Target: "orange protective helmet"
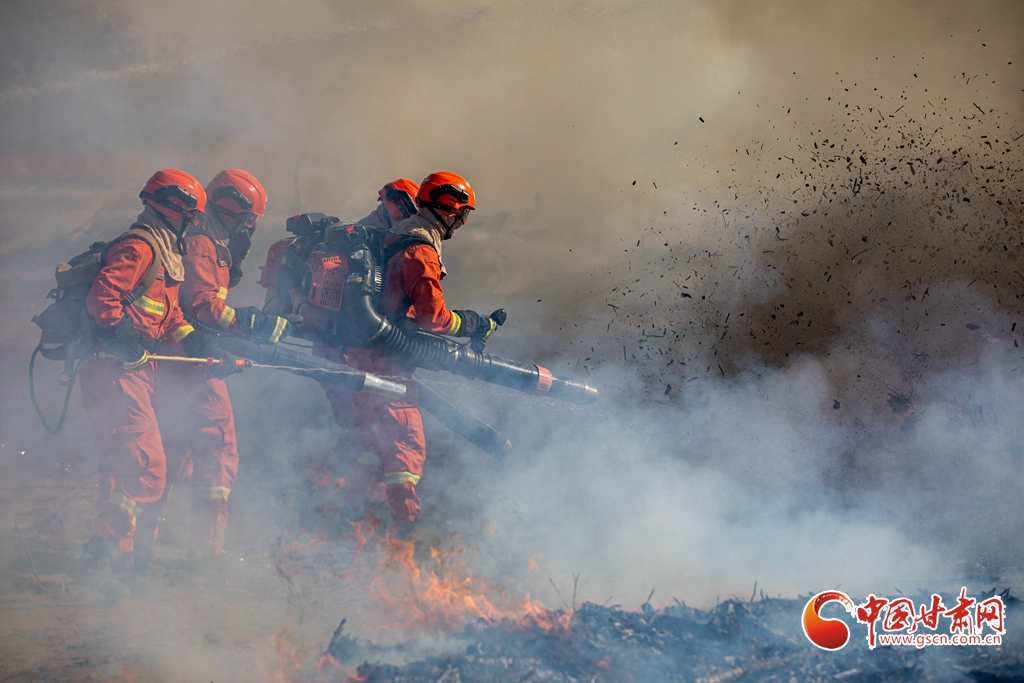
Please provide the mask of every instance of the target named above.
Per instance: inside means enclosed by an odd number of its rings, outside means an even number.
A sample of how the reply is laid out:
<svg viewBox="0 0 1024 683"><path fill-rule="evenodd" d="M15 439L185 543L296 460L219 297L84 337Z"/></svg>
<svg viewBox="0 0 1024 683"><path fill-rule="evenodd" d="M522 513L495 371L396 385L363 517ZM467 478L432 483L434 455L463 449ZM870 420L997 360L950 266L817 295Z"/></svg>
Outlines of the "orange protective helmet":
<svg viewBox="0 0 1024 683"><path fill-rule="evenodd" d="M443 171L429 174L421 183L417 195L417 205L431 207L452 214L460 213L464 215L475 208L475 192L468 182L462 177L452 172Z"/></svg>
<svg viewBox="0 0 1024 683"><path fill-rule="evenodd" d="M263 217L267 204L267 196L263 187L255 177L246 171L235 169L229 169L218 173L206 187L211 202L221 207L232 213L241 214L249 213Z"/></svg>
<svg viewBox="0 0 1024 683"><path fill-rule="evenodd" d="M204 212L206 205L206 194L201 184L190 175L177 169L165 169L155 173L147 182L139 196L147 204L151 206L167 218L176 219L185 214L195 214Z"/></svg>
<svg viewBox="0 0 1024 683"><path fill-rule="evenodd" d="M416 213L415 199L419 190L419 185L408 179L400 178L385 185L379 192L380 199L393 219L400 220Z"/></svg>

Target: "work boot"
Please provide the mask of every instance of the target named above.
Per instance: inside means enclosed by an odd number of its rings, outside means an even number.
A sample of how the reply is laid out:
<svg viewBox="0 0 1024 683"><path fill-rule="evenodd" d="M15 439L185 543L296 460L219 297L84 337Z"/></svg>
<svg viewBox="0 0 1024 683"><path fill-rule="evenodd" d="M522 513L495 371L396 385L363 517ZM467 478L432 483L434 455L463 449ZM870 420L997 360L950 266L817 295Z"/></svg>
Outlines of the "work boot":
<svg viewBox="0 0 1024 683"><path fill-rule="evenodd" d="M336 527L337 535L343 538L353 533L354 527L356 523L367 519L368 506L361 503L347 503L340 508L339 514L339 519ZM367 525L363 525L365 530Z"/></svg>
<svg viewBox="0 0 1024 683"><path fill-rule="evenodd" d="M133 572L136 577L143 578L147 577L150 572L150 564L152 559L153 551L152 544L144 544L136 543L134 551Z"/></svg>
<svg viewBox="0 0 1024 683"><path fill-rule="evenodd" d="M413 521L407 521L394 528L391 534L391 538L404 542L415 541L418 536L417 533L417 524Z"/></svg>
<svg viewBox="0 0 1024 683"><path fill-rule="evenodd" d="M109 563L118 547L118 540L110 536L105 536L93 535L83 546L83 551L79 559L79 563L84 569L93 570L99 570L101 563Z"/></svg>
<svg viewBox="0 0 1024 683"><path fill-rule="evenodd" d="M118 580L118 575L122 575L132 564L132 554L115 554L118 546L118 541L114 537L93 535L83 546L83 552L78 561L78 570L74 578L84 586L90 587L101 594L100 606L111 606L119 600L128 597L130 589Z"/></svg>
<svg viewBox="0 0 1024 683"><path fill-rule="evenodd" d="M134 552L124 553L118 552L118 540L110 536L93 535L83 546L83 552L79 559L79 564L81 568L90 572L108 572L114 576L120 576L132 572L134 561Z"/></svg>
<svg viewBox="0 0 1024 683"><path fill-rule="evenodd" d="M407 521L390 530L390 539L413 545L412 559L415 564L425 567L431 564L432 556L431 547L438 545L424 538L425 532L429 530L414 521Z"/></svg>

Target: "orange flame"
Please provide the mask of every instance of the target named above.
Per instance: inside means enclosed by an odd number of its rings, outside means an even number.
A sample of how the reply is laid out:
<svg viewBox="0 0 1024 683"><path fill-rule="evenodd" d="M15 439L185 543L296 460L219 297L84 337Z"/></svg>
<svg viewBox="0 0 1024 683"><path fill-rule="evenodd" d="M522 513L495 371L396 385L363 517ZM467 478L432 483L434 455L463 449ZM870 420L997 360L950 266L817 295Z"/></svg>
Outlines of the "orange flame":
<svg viewBox="0 0 1024 683"><path fill-rule="evenodd" d="M380 521L368 521L354 524L354 536L357 542L357 554L374 550L378 561L370 568L369 597L381 608L375 611L376 625L366 626L369 630L404 628L447 633L459 629L470 621L483 620L489 624L504 624L520 628L561 629L569 633L573 612L552 611L529 596L517 601L508 597L503 591L474 577L461 559L462 549L442 551L435 548L430 548L430 560L421 566L414 557L414 542L394 538L389 530L383 537L376 534ZM354 578L358 568L344 578Z"/></svg>
<svg viewBox="0 0 1024 683"><path fill-rule="evenodd" d="M311 465L302 470L300 476L312 484L314 490L318 490L322 487L332 489L340 489L344 487L346 480L346 476L337 477L332 467L322 464L320 465Z"/></svg>
<svg viewBox="0 0 1024 683"><path fill-rule="evenodd" d="M342 680L358 682L366 679L367 675L360 676L357 671L340 664L327 652L317 658L311 652L302 650L297 644L297 633L286 628L274 636L273 641L275 653L275 662L261 679L262 683L335 683ZM315 667L310 665L315 662Z"/></svg>
<svg viewBox="0 0 1024 683"><path fill-rule="evenodd" d="M333 574L334 579L349 582L355 587L364 587L373 607L362 612L368 622L360 625L368 631L396 628L415 629L442 634L455 632L471 621L482 620L488 624L521 629L534 629L571 635L572 611L554 611L527 595L521 599L512 598L499 588L474 576L462 558L465 548L442 550L431 548L429 560L418 560L413 541L394 538L392 529L380 534L383 522L371 516L353 523L349 538L356 548L346 549L318 535L301 534L298 540L290 541L282 535L276 545L277 572L289 583L312 579L318 582L324 579L322 567L340 567L336 562L339 551L345 555L345 571ZM274 640L274 663L262 679L264 683L315 683L340 680L363 681L372 674L371 668L353 670L337 662L329 653L304 651L297 645L295 633L285 628Z"/></svg>

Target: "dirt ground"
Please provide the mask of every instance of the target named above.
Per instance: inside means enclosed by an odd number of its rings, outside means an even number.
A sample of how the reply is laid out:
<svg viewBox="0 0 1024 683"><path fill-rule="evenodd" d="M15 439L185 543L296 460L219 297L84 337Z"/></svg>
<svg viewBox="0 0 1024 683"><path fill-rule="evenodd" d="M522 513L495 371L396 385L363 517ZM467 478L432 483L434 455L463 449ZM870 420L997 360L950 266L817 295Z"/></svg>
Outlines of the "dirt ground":
<svg viewBox="0 0 1024 683"><path fill-rule="evenodd" d="M243 505L263 492L245 490L245 476L239 480L237 513L232 523L230 556L223 567L207 572L190 571L185 562L185 533L181 522L188 517L187 493L170 498L150 584L131 591L123 585L113 594L75 574L75 562L87 537L84 522L93 511L96 472L85 459L63 464L46 455L25 453L14 443L2 447L0 501L5 516L0 541L7 550L0 575L0 681L104 681L259 680L276 660L275 638L324 645L348 608L344 587L303 594L278 575L270 551L275 531L240 513ZM38 475L42 467L48 475L43 481Z"/></svg>

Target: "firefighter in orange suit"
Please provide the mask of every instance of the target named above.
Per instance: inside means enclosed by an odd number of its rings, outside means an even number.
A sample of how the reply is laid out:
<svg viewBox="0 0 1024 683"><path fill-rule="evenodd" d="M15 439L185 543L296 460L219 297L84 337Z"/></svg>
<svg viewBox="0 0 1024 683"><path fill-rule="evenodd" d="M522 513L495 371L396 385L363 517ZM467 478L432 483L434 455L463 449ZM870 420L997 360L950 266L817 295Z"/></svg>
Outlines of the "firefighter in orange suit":
<svg viewBox="0 0 1024 683"><path fill-rule="evenodd" d="M401 178L385 184L379 192L379 203L375 210L356 223L388 231L398 222L416 214L415 198L419 188L418 184L408 179ZM355 415L352 402L353 392L328 383L319 383L331 405L335 421L345 432L335 445L335 452L342 464L353 464L362 451L361 442L357 443L353 437L362 433ZM340 363L346 363L345 349L317 346L313 350L313 355Z"/></svg>
<svg viewBox="0 0 1024 683"><path fill-rule="evenodd" d="M132 290L140 285L157 255L142 238L128 238L112 245L86 299L86 307L94 322L98 356L87 359L81 367L82 398L92 426L100 478L96 518L88 524L93 537L85 544L82 560L86 567L96 568L101 561L147 554L157 530L156 522L147 518L164 493L167 473L166 459L154 406L157 390L158 363L147 358L160 344L184 349L187 356L219 357L228 362L212 366L210 371L223 377L238 370L231 355L215 348L215 337L195 330L184 318L178 302L178 289L184 277L183 234L188 225L196 225L202 218L207 199L203 188L192 176L173 168L154 173L140 194L145 208L131 228L147 231L159 246L160 269L155 282L143 295L131 300ZM136 536L137 526L148 531Z"/></svg>
<svg viewBox="0 0 1024 683"><path fill-rule="evenodd" d="M382 302L382 313L428 331L459 337L470 337L478 349L504 319L504 311L497 311L486 318L472 311L451 311L446 307L440 282L447 272L441 260L442 242L452 237L475 207L475 193L467 181L453 172L431 173L419 186L416 195L417 212L392 225L384 242L385 247L403 237L417 240L389 260ZM410 367L403 367L378 351L349 348L346 355L349 365L406 384L407 392L403 400L395 401L367 393L351 394L352 411L361 426L363 451L345 488L350 517L358 514L358 508L386 499L399 534L407 533L422 507L415 488L421 477L425 456L425 441L417 394Z"/></svg>
<svg viewBox="0 0 1024 683"><path fill-rule="evenodd" d="M205 188L208 200L204 221L188 229L185 236L184 279L180 288L181 308L190 319L218 331L245 335L261 341L277 342L288 333L288 322L282 317L265 315L257 307L233 308L226 304L227 293L242 279L241 263L248 253L258 218L263 216L267 203L266 191L256 178L246 171L232 169L219 172ZM221 555L228 516L228 497L239 466L232 408L224 379L209 376L199 368L181 365L173 368L171 381L179 398L168 410L184 410L177 423L179 428L168 442L168 454L175 463L185 461L182 469L191 470L192 514L189 553L190 559L203 559Z"/></svg>

